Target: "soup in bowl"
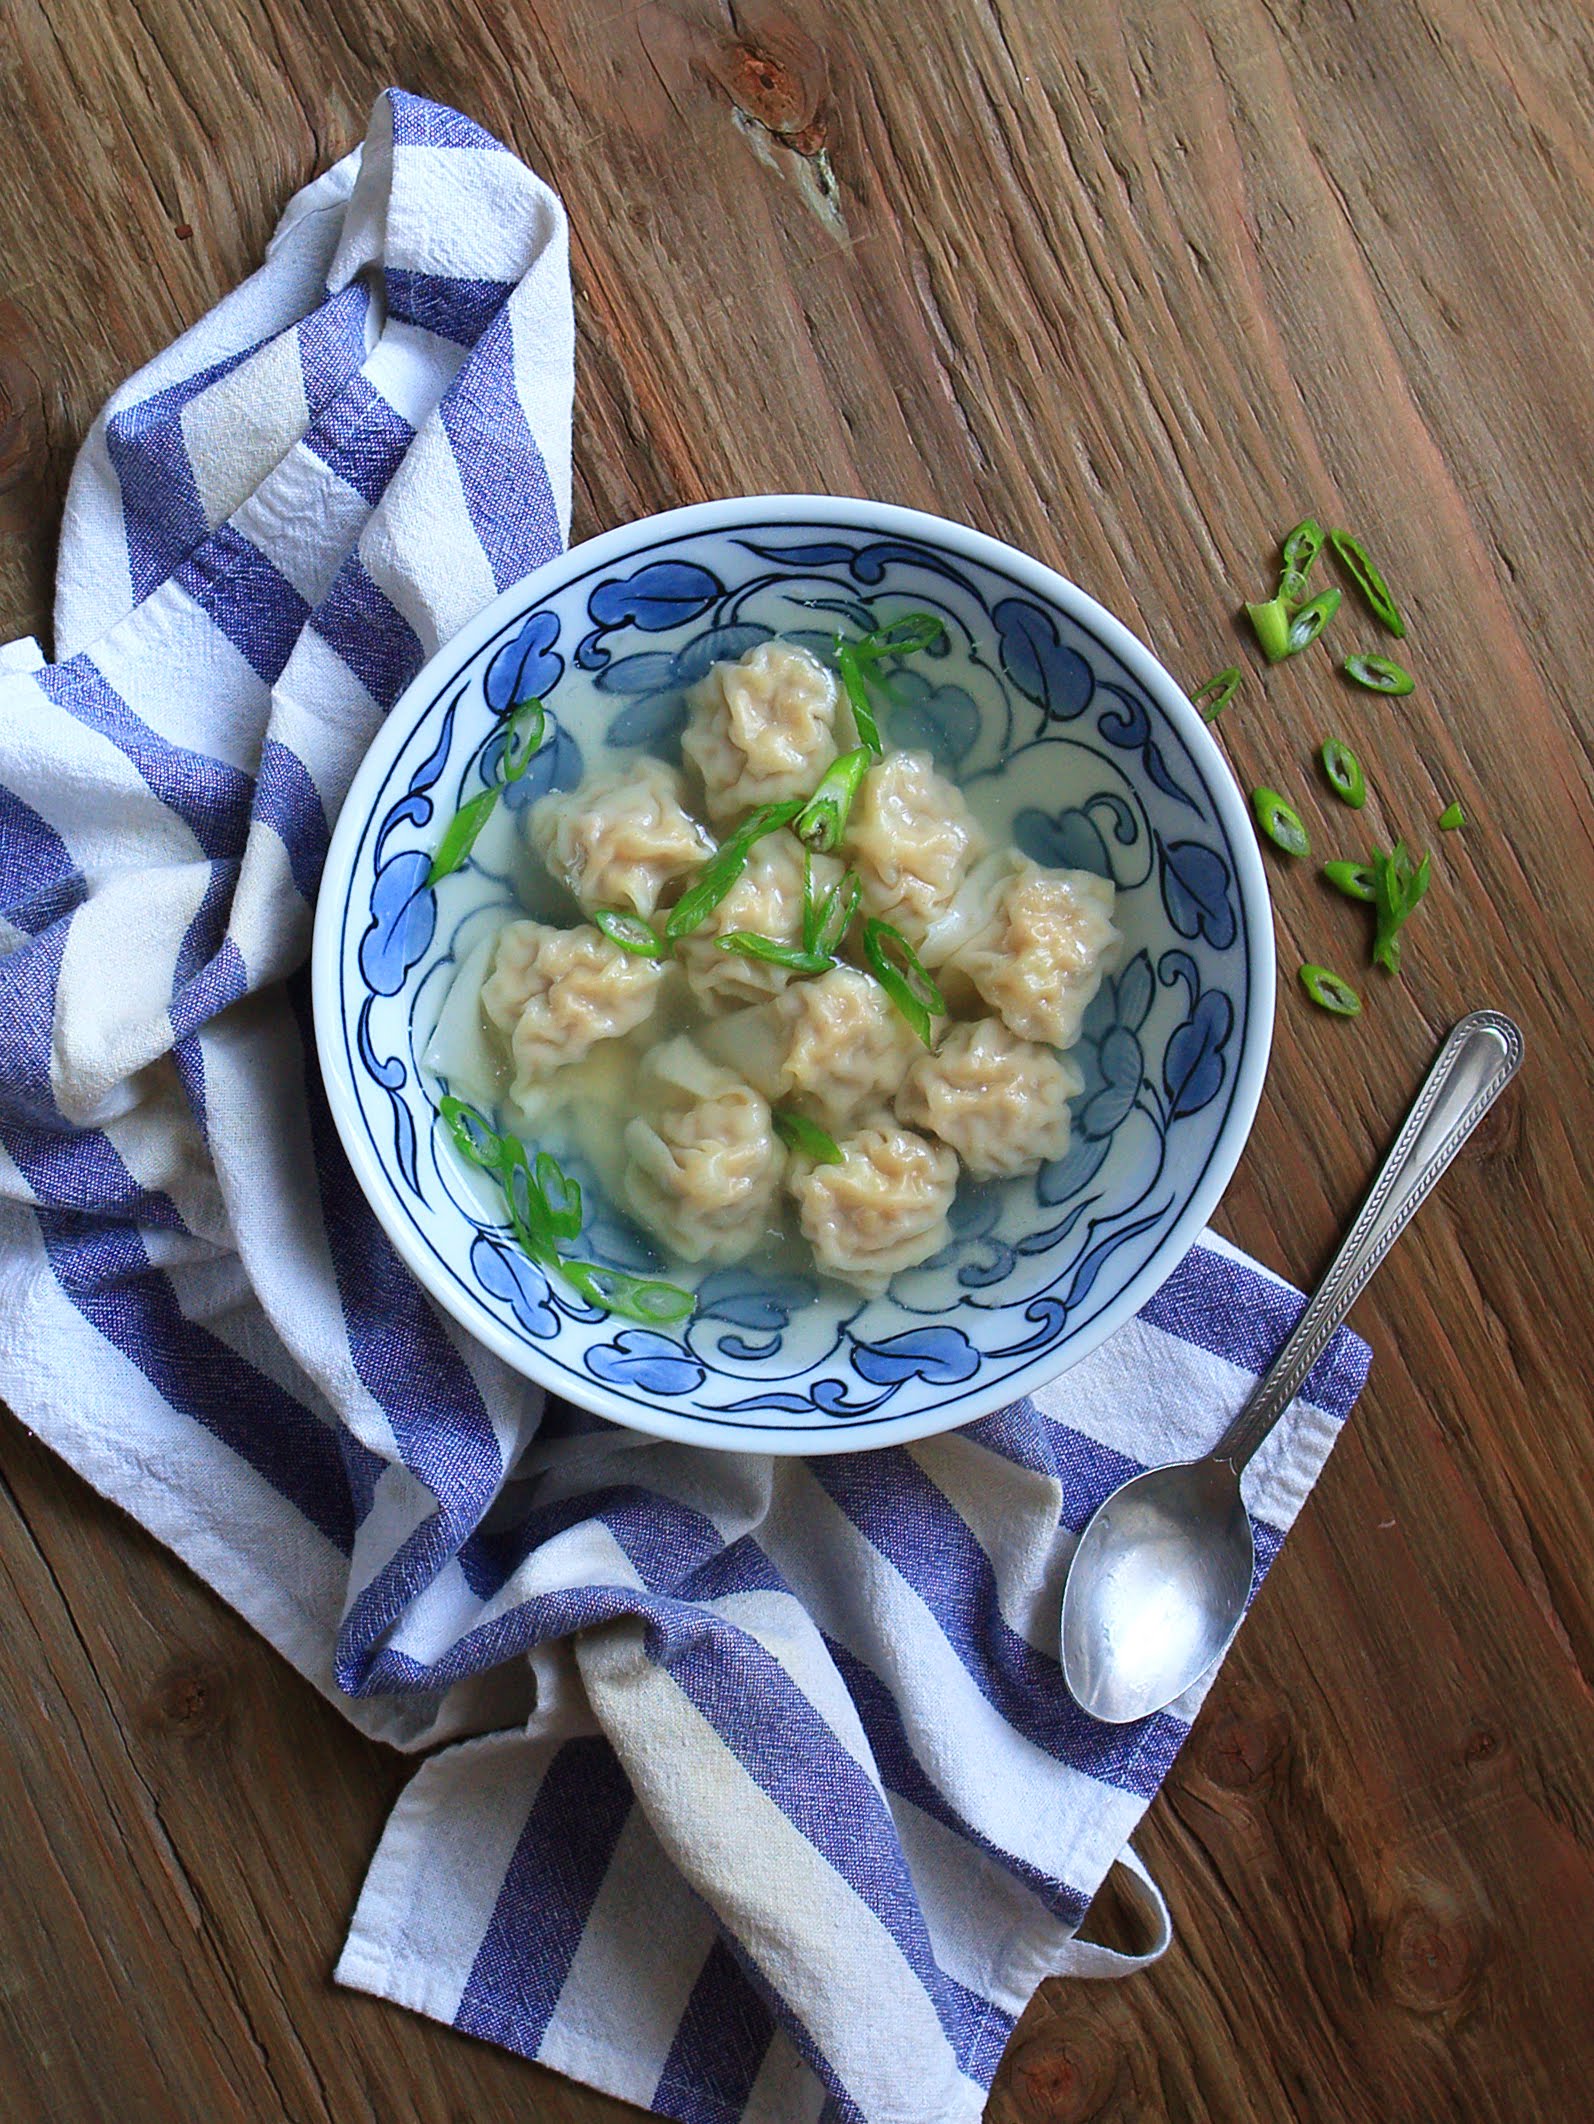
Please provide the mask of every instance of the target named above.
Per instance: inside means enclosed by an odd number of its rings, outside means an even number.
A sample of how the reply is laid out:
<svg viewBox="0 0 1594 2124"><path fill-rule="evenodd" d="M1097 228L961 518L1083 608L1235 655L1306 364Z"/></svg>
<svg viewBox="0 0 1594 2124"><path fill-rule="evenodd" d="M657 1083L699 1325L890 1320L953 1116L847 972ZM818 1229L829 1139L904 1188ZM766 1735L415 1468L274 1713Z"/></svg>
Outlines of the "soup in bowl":
<svg viewBox="0 0 1594 2124"><path fill-rule="evenodd" d="M1127 631L1060 576L991 539L931 517L858 501L780 497L705 504L626 527L571 551L498 599L423 672L391 713L356 778L334 836L317 917L314 984L318 1039L333 1110L356 1173L402 1256L437 1300L509 1363L585 1408L656 1435L777 1451L854 1450L970 1422L1074 1363L1152 1294L1200 1230L1239 1156L1259 1095L1272 1018L1272 929L1256 844L1226 765L1180 690Z"/></svg>

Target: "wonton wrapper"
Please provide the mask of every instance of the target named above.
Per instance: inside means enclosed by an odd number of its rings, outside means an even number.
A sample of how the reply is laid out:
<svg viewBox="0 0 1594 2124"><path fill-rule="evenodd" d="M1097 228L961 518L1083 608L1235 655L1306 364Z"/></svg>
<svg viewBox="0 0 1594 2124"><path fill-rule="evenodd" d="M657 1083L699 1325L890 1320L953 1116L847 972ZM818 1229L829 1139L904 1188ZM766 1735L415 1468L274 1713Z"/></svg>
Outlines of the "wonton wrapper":
<svg viewBox="0 0 1594 2124"><path fill-rule="evenodd" d="M693 875L715 851L712 839L683 806L684 784L678 772L659 760L644 755L628 762L612 762L592 769L575 789L546 795L531 807L526 828L532 844L554 878L566 886L586 911L627 909L651 918L669 889Z"/></svg>
<svg viewBox="0 0 1594 2124"><path fill-rule="evenodd" d="M506 923L498 938L491 972L482 989L482 1006L488 1018L508 1040L513 1073L510 1097L524 1102L557 1070L584 1059L597 1042L624 1036L654 1010L666 972L663 963L630 955L588 924L561 930L528 919Z"/></svg>
<svg viewBox="0 0 1594 2124"><path fill-rule="evenodd" d="M737 662L716 664L688 693L689 721L682 738L682 752L702 777L709 816L720 826L757 806L809 795L838 754L833 729L839 698L837 679L801 647L770 640L753 648Z"/></svg>
<svg viewBox="0 0 1594 2124"><path fill-rule="evenodd" d="M699 1035L712 1055L747 1078L773 1102L798 1099L830 1128L846 1127L888 1105L914 1057L925 1050L876 982L856 969L838 965L819 978L794 982L775 1001L716 1022Z"/></svg>
<svg viewBox="0 0 1594 2124"><path fill-rule="evenodd" d="M1010 1177L1031 1172L1066 1153L1070 1135L1069 1100L1084 1088L1078 1067L1045 1046L1017 1037L998 1019L953 1026L934 1054L920 1054L895 1100L898 1116L948 1145L975 1178Z"/></svg>
<svg viewBox="0 0 1594 2124"><path fill-rule="evenodd" d="M786 1160L773 1131L769 1104L754 1088L710 1060L683 1035L653 1050L640 1073L636 1094L645 1111L630 1120L623 1131L628 1160L621 1189L627 1206L668 1251L681 1259L725 1264L742 1258L757 1247L774 1217L773 1207Z"/></svg>
<svg viewBox="0 0 1594 2124"><path fill-rule="evenodd" d="M1116 894L1111 883L1085 871L1044 869L1013 849L977 864L943 916L932 923L919 950L924 964L965 979L988 1007L1021 1037L1062 1049L1077 1041L1082 1016L1117 957L1122 939L1112 920ZM957 986L938 973L937 977L951 1001Z"/></svg>
<svg viewBox="0 0 1594 2124"><path fill-rule="evenodd" d="M740 877L705 924L678 943L677 955L689 987L706 1012L716 1015L757 1005L782 992L795 977L788 968L720 950L716 939L735 930L755 932L783 944L800 945L803 936L804 866L802 844L784 830L757 842ZM818 856L813 859L814 894L818 903L843 874L834 858Z"/></svg>
<svg viewBox="0 0 1594 2124"><path fill-rule="evenodd" d="M821 1271L843 1278L871 1295L882 1292L895 1272L921 1263L940 1251L949 1238L948 1213L957 1187L957 1159L951 1151L889 1121L864 1128L841 1141L842 1163L821 1165L793 1158L788 1188L798 1205L800 1226Z"/></svg>
<svg viewBox="0 0 1594 2124"><path fill-rule="evenodd" d="M861 881L863 911L892 923L917 947L931 922L946 911L972 863L985 851L985 838L956 787L936 771L929 752L891 752L865 776L850 814L844 845Z"/></svg>

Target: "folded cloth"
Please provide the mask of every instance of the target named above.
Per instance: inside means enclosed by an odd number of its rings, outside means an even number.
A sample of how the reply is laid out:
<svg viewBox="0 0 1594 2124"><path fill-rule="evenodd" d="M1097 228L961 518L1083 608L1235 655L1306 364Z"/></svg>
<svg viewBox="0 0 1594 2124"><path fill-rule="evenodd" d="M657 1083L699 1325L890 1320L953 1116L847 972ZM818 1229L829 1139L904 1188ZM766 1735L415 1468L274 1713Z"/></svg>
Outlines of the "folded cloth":
<svg viewBox="0 0 1594 2124"><path fill-rule="evenodd" d="M460 115L393 90L378 101L365 145L290 202L260 272L113 398L85 444L67 500L53 663L26 641L0 652L0 1387L45 1441L176 1550L369 1733L410 1750L450 1738L403 1794L364 1888L338 1975L680 2120L845 2118L943 2124L975 2116L1016 2014L1047 1972L1115 1973L1127 1964L1073 1935L1170 1763L1203 1692L1132 1728L1098 1727L1071 1705L1057 1667L1059 1584L1075 1529L1124 1474L1209 1445L1297 1314L1298 1296L1209 1235L1136 1321L1044 1394L929 1444L797 1463L642 1441L544 1398L431 1309L369 1215L331 1129L311 1046L304 960L328 828L370 734L428 652L494 593L557 551L567 533L573 324L560 204L500 145ZM1341 1333L1252 1471L1260 1576L1298 1510L1365 1375L1366 1349Z"/></svg>

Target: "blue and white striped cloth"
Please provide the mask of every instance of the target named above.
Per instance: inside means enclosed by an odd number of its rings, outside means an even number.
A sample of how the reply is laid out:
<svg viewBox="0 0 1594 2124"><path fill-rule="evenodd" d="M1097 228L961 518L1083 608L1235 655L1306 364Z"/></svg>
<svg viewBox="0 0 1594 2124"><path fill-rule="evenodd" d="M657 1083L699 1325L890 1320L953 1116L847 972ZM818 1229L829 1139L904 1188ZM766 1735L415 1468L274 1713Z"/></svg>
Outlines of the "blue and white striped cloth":
<svg viewBox="0 0 1594 2124"><path fill-rule="evenodd" d="M1044 1396L926 1445L795 1464L639 1441L550 1403L438 1316L389 1251L338 1150L313 1064L304 967L326 833L367 739L425 655L493 594L560 548L568 522L572 325L563 211L517 160L459 115L395 91L379 99L365 146L290 202L261 272L115 395L84 447L68 498L52 663L27 641L0 652L0 1391L43 1439L180 1553L367 1732L411 1750L449 1739L403 1794L365 1885L338 1975L680 2120L945 2124L975 2116L1016 2015L1047 1972L1116 1973L1124 1964L1072 1935L1184 1737L1198 1696L1130 1730L1095 1727L1070 1704L1055 1661L1060 1583L1073 1529L1130 1469L1207 1444L1294 1318L1296 1295L1214 1239L1198 1248L1142 1317ZM1253 1473L1260 1559L1271 1561L1362 1382L1366 1350L1342 1334Z"/></svg>

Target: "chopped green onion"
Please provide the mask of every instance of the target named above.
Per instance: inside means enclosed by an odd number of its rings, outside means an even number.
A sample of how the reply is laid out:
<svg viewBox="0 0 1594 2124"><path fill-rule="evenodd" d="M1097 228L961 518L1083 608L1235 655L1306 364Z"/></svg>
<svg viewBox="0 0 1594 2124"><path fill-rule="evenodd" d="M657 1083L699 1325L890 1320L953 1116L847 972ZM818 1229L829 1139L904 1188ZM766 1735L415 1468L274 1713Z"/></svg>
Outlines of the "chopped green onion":
<svg viewBox="0 0 1594 2124"><path fill-rule="evenodd" d="M1326 534L1321 524L1314 518L1306 517L1287 534L1282 543L1282 555L1285 574L1297 574L1304 579L1309 573L1322 549Z"/></svg>
<svg viewBox="0 0 1594 2124"><path fill-rule="evenodd" d="M532 758L541 747L546 733L546 716L543 701L533 696L516 704L506 731L501 769L504 784L514 783L524 774Z"/></svg>
<svg viewBox="0 0 1594 2124"><path fill-rule="evenodd" d="M1431 862L1427 854L1414 868L1403 840L1387 855L1374 855L1372 866L1375 890L1376 928L1372 954L1373 962L1392 974L1399 970L1401 952L1400 931L1425 894L1430 880Z"/></svg>
<svg viewBox="0 0 1594 2124"><path fill-rule="evenodd" d="M624 952L644 959L657 960L667 955L668 945L651 923L632 911L601 909L592 914L591 920L597 929Z"/></svg>
<svg viewBox="0 0 1594 2124"><path fill-rule="evenodd" d="M1466 825L1466 815L1462 805L1457 801L1452 801L1438 818L1438 827L1444 831L1455 831Z"/></svg>
<svg viewBox="0 0 1594 2124"><path fill-rule="evenodd" d="M840 641L836 650L837 668L851 709L856 731L862 747L877 757L883 756L884 748L873 712L869 702L863 666L858 656L856 643Z"/></svg>
<svg viewBox="0 0 1594 2124"><path fill-rule="evenodd" d="M426 883L429 888L461 868L497 804L501 786L495 783L464 804L454 815L439 844L428 871Z"/></svg>
<svg viewBox="0 0 1594 2124"><path fill-rule="evenodd" d="M861 897L861 881L856 873L848 870L830 891L818 913L812 947L821 956L833 957L856 915Z"/></svg>
<svg viewBox="0 0 1594 2124"><path fill-rule="evenodd" d="M1330 532L1329 542L1335 554L1374 615L1391 635L1403 639L1407 631L1403 617L1380 573L1369 557L1362 542L1342 529Z"/></svg>
<svg viewBox="0 0 1594 2124"><path fill-rule="evenodd" d="M834 962L830 955L808 950L802 946L779 942L756 932L734 931L717 938L717 949L786 968L798 974L819 974L828 970Z"/></svg>
<svg viewBox="0 0 1594 2124"><path fill-rule="evenodd" d="M1348 746L1336 738L1329 738L1322 746L1320 756L1325 775L1337 796L1348 806L1359 809L1365 805L1367 793L1364 773L1358 758Z"/></svg>
<svg viewBox="0 0 1594 2124"><path fill-rule="evenodd" d="M832 1137L815 1123L800 1113L790 1109L775 1108L772 1119L776 1133L790 1148L817 1164L838 1164L844 1162L843 1153Z"/></svg>
<svg viewBox="0 0 1594 2124"><path fill-rule="evenodd" d="M1298 813L1281 794L1267 787L1258 787L1251 792L1252 807L1261 831L1284 852L1295 857L1307 857L1311 851L1307 830Z"/></svg>
<svg viewBox="0 0 1594 2124"><path fill-rule="evenodd" d="M746 866L756 841L792 823L804 805L800 798L757 808L725 841L667 917L664 935L673 941L700 928L731 889Z"/></svg>
<svg viewBox="0 0 1594 2124"><path fill-rule="evenodd" d="M1345 896L1358 901L1371 904L1377 899L1373 869L1369 864L1348 860L1326 862L1322 870L1323 878Z"/></svg>
<svg viewBox="0 0 1594 2124"><path fill-rule="evenodd" d="M579 1236L582 1225L582 1191L579 1183L565 1173L551 1153L540 1150L535 1161L535 1178L545 1206L549 1227L556 1238L572 1239Z"/></svg>
<svg viewBox="0 0 1594 2124"><path fill-rule="evenodd" d="M1346 676L1364 689L1394 697L1406 696L1414 690L1415 681L1397 662L1375 655L1353 653L1345 658L1342 668Z"/></svg>
<svg viewBox="0 0 1594 2124"><path fill-rule="evenodd" d="M936 615L926 612L914 612L902 616L882 628L875 629L854 645L861 662L873 662L889 656L901 657L921 652L946 636L945 623Z"/></svg>
<svg viewBox="0 0 1594 2124"><path fill-rule="evenodd" d="M1334 972L1320 965L1308 963L1299 968L1299 977L1311 1000L1324 1010L1335 1015L1352 1017L1361 1014L1362 1004L1358 992Z"/></svg>
<svg viewBox="0 0 1594 2124"><path fill-rule="evenodd" d="M591 1303L612 1314L648 1325L670 1324L689 1317L696 1305L693 1293L663 1280L640 1277L599 1264L565 1259L558 1264L559 1273Z"/></svg>
<svg viewBox="0 0 1594 2124"><path fill-rule="evenodd" d="M525 1146L516 1138L505 1138L499 1176L507 1205L511 1227L523 1252L549 1270L558 1264L558 1248L549 1205L526 1154Z"/></svg>
<svg viewBox="0 0 1594 2124"><path fill-rule="evenodd" d="M1307 600L1309 593L1309 579L1306 571L1301 569L1285 568L1281 573L1275 596L1292 613Z"/></svg>
<svg viewBox="0 0 1594 2124"><path fill-rule="evenodd" d="M1207 680L1202 686L1187 696L1206 721L1215 720L1234 696L1241 683L1242 673L1238 667L1228 667Z"/></svg>
<svg viewBox="0 0 1594 2124"><path fill-rule="evenodd" d="M923 966L909 941L891 924L872 917L863 924L863 950L874 977L926 1047L933 1046L932 1017L946 1015L947 1007L941 992ZM893 952L901 964L893 963Z"/></svg>
<svg viewBox="0 0 1594 2124"><path fill-rule="evenodd" d="M1248 603L1246 609L1260 646L1270 663L1282 661L1290 654L1290 634L1291 610L1282 599L1276 597L1264 603Z"/></svg>
<svg viewBox="0 0 1594 2124"><path fill-rule="evenodd" d="M1288 648L1291 655L1297 654L1316 640L1333 618L1342 600L1342 593L1335 587L1318 594L1296 608L1290 620L1288 632Z"/></svg>
<svg viewBox="0 0 1594 2124"><path fill-rule="evenodd" d="M793 830L806 847L826 853L836 847L843 835L850 809L872 758L868 744L864 744L839 756L830 766L792 824Z"/></svg>
<svg viewBox="0 0 1594 2124"><path fill-rule="evenodd" d="M459 1154L470 1164L482 1170L495 1173L499 1171L506 1139L500 1136L478 1109L453 1095L444 1095L439 1102L439 1114Z"/></svg>

